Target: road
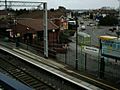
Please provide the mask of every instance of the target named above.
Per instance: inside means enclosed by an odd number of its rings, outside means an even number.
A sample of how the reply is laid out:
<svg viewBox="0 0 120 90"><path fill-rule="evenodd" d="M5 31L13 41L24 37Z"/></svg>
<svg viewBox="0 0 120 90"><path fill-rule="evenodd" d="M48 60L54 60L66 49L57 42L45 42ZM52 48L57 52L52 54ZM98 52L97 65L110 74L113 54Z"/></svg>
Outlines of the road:
<svg viewBox="0 0 120 90"><path fill-rule="evenodd" d="M93 45L97 46L99 43L98 37L101 35L108 35L108 34L112 35L116 35L115 32L108 31L110 30L108 29L112 27L110 26L96 26L98 25L94 26L88 26L90 22L96 24L98 23L92 20L87 20L89 21L84 21L84 25L86 26L86 30L82 30L80 29L78 30L86 33L90 35L91 35L91 41L92 45ZM78 20L81 21L82 20L83 21L81 18ZM80 24L79 26L81 26Z"/></svg>

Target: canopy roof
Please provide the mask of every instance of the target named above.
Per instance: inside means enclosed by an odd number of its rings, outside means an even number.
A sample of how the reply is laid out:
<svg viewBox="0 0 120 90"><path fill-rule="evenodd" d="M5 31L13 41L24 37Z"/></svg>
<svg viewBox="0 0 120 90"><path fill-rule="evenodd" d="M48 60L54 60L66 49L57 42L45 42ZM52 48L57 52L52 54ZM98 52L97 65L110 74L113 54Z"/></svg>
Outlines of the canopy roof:
<svg viewBox="0 0 120 90"><path fill-rule="evenodd" d="M105 35L106 36L100 36L98 37L102 40L113 40L117 38L118 37L113 36L109 36Z"/></svg>

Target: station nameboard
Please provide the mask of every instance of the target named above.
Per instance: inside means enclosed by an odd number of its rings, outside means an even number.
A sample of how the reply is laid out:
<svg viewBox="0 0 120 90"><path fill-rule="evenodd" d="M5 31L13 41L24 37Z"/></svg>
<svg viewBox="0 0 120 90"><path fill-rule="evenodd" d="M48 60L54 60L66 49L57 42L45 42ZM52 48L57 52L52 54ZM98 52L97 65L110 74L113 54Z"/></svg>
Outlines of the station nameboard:
<svg viewBox="0 0 120 90"><path fill-rule="evenodd" d="M87 46L83 46L83 52L93 55L98 56L99 52L99 49L94 47Z"/></svg>

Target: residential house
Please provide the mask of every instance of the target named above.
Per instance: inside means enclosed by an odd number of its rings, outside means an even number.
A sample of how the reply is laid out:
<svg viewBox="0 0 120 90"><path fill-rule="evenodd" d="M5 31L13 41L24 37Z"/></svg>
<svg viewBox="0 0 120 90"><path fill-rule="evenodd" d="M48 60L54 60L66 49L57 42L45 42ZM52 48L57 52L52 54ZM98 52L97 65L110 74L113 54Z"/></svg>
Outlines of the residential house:
<svg viewBox="0 0 120 90"><path fill-rule="evenodd" d="M9 33L5 30L9 28L8 24L7 19L6 19L8 15L7 11L3 10L0 10L0 37L9 36Z"/></svg>
<svg viewBox="0 0 120 90"><path fill-rule="evenodd" d="M7 11L3 10L0 10L0 19L2 19L6 18L8 14Z"/></svg>
<svg viewBox="0 0 120 90"><path fill-rule="evenodd" d="M29 19L31 18L27 19L27 18L25 19L17 19L16 24L12 27L13 31L13 35L14 37L19 33L20 36L22 41L26 42L28 41L30 43L35 43L36 40L36 43L41 44L43 44L44 32L43 24L43 20L41 19ZM50 46L51 44L59 42L59 30L58 26L53 23L50 21L48 21L48 42Z"/></svg>
<svg viewBox="0 0 120 90"><path fill-rule="evenodd" d="M36 42L40 44L43 44L43 31L44 33L43 28L43 11L41 10L37 10L33 11L30 11L21 15L15 18L20 18L22 19L17 19L16 23L17 24L13 26L13 31L14 35L13 33L14 36L17 35L18 32L20 36L22 40L22 41L26 42L26 39L27 41L29 37L29 42L35 43ZM49 10L48 11L48 42L49 46L55 46L53 45L60 46L58 45L59 43L60 28L61 24L58 24L54 23L55 18L56 19L60 19L58 20L61 21L61 18L64 17L65 17L65 9L61 7L60 9L54 10L53 11Z"/></svg>
<svg viewBox="0 0 120 90"><path fill-rule="evenodd" d="M56 23L57 27L58 25L60 29L63 29L63 27L67 27L66 28L68 27L64 25L67 25L66 20L66 14L67 10L63 7L60 6L58 9L52 9L48 10L48 20L54 22L55 25ZM43 16L43 10L33 10L32 12L32 10L26 13L21 14L23 15L18 16L18 18L29 18L36 19L41 18L42 20ZM64 19L65 22L60 22Z"/></svg>

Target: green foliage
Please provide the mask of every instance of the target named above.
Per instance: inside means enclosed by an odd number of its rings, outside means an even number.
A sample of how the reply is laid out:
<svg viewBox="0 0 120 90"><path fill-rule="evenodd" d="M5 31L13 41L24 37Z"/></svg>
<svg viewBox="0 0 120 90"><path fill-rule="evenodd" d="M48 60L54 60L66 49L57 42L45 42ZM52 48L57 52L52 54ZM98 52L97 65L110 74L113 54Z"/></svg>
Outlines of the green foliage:
<svg viewBox="0 0 120 90"><path fill-rule="evenodd" d="M90 19L93 19L93 14L91 12L90 17Z"/></svg>
<svg viewBox="0 0 120 90"><path fill-rule="evenodd" d="M16 10L15 12L17 16L22 14L27 13L30 11L26 9L19 9L21 10Z"/></svg>
<svg viewBox="0 0 120 90"><path fill-rule="evenodd" d="M105 17L100 19L99 24L99 25L106 26L111 26L119 24L118 23L117 17L109 15L108 15Z"/></svg>
<svg viewBox="0 0 120 90"><path fill-rule="evenodd" d="M69 39L68 39L71 35L72 32L73 34L73 30L66 30L63 32L61 32L59 37L60 43L68 43L69 41Z"/></svg>

